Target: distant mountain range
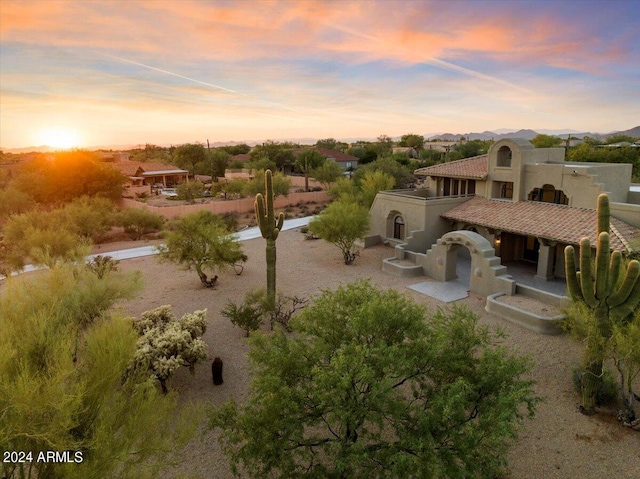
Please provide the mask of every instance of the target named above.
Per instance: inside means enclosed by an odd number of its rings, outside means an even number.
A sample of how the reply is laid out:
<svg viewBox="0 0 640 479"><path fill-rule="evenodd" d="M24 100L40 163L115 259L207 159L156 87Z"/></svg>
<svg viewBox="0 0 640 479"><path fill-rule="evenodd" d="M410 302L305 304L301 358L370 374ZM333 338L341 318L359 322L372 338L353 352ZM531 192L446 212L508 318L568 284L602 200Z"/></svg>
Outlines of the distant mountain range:
<svg viewBox="0 0 640 479"><path fill-rule="evenodd" d="M439 139L445 141L455 141L463 137L469 140L492 140L496 141L506 138L522 138L530 140L539 134L547 134L565 139L569 136L580 139L586 136L596 139L603 140L614 135L624 135L636 138L640 137L640 125L627 130L604 133L580 132L576 130L554 130L542 129L538 130L524 129L519 130L507 129L499 129L495 131L485 131L481 133L448 133L436 134L432 133L424 135L427 140ZM8 149L0 148L4 152L17 154L31 152L49 152L57 150L46 145L22 148ZM137 145L115 145L86 147L90 150L124 151L144 147L138 143ZM227 146L231 145L246 144L253 146L267 141L247 140L242 141L214 142L209 145L212 147ZM308 138L281 138L272 140L282 142L287 141L299 144L308 145L314 144L318 139ZM350 143L358 141L376 141L377 138L357 138L342 138L338 140ZM397 141L402 137L393 137L392 140ZM167 147L173 145L165 144L160 146Z"/></svg>
<svg viewBox="0 0 640 479"><path fill-rule="evenodd" d="M446 141L454 141L464 137L470 140L492 140L496 141L507 138L521 138L530 140L539 134L546 134L559 137L565 139L570 136L576 138L581 139L586 136L596 139L604 140L608 137L616 135L624 135L636 138L640 136L640 125L631 129L606 133L581 132L574 130L540 130L522 129L517 131L506 129L502 129L495 131L485 131L481 133L474 133L454 134L448 133L425 136L427 140L440 139Z"/></svg>

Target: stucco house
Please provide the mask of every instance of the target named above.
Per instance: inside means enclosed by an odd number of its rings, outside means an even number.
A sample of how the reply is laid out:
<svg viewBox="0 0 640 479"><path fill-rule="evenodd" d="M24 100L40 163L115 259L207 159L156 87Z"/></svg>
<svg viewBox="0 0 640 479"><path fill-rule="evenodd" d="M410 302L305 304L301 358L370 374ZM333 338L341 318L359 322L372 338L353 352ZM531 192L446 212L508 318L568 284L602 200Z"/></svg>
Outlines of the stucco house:
<svg viewBox="0 0 640 479"><path fill-rule="evenodd" d="M149 194L153 185L162 185L162 188L173 187L180 183L188 181L188 171L176 168L172 165L149 162L138 162L127 160L122 160L111 163L111 165L125 175L129 180L124 189L123 196L128 197L134 197L141 194Z"/></svg>
<svg viewBox="0 0 640 479"><path fill-rule="evenodd" d="M593 245L596 239L596 198L601 193L608 193L611 204L611 244L613 248L629 253L640 249L640 185L631 185L632 165L626 164L564 162L564 148L537 149L525 139L503 139L493 144L486 155L436 165L416 170L415 175L425 177L423 188L379 192L370 210L371 227L364 246L382 242L395 245L400 257L415 264L408 275L432 275L443 263L431 264L429 251L435 248L463 244L462 254L473 254L473 249L488 249L477 245L491 245L485 257L499 257L498 265L507 265L513 261L530 263L534 268L536 277L541 279L564 278L564 249L566 245L578 245L581 237L590 236ZM483 266L489 270L498 268L491 259ZM451 271L442 273L442 280L450 279ZM488 270L477 270L478 275L487 274ZM467 232L453 237L453 231ZM445 241L441 238L449 233Z"/></svg>

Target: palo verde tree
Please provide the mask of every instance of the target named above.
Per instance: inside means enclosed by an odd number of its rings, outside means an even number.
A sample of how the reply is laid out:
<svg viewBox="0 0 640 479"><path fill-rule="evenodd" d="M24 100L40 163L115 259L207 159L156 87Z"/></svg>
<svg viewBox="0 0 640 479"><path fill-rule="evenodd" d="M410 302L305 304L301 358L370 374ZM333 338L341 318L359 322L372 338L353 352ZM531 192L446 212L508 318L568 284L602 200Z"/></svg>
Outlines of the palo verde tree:
<svg viewBox="0 0 640 479"><path fill-rule="evenodd" d="M353 263L357 255L353 248L356 240L363 237L369 228L369 216L368 209L353 200L353 198L345 197L338 200L332 203L319 215L312 219L309 225L309 231L316 236L335 245L341 250L345 264L349 265Z"/></svg>
<svg viewBox="0 0 640 479"><path fill-rule="evenodd" d="M478 317L463 307L428 315L426 310L395 291L380 291L364 280L332 291L324 291L314 304L291 320L293 334L256 332L251 336L249 357L252 381L249 398L242 406L232 401L212 411L210 425L221 429L220 442L236 473L239 465L251 478L275 477L357 479L376 477L428 477L449 478L472 477L502 477L507 456L506 452L526 411L532 417L538 401L526 376L531 367L528 360L510 353L506 347L497 345L487 327L478 324Z"/></svg>
<svg viewBox="0 0 640 479"><path fill-rule="evenodd" d="M170 461L172 452L180 450L196 427L197 416L177 409L176 395L163 395L147 375L124 376L135 352L137 335L129 321L108 311L116 301L132 297L139 289L137 276L111 271L101 278L83 266L64 265L34 277L16 277L7 283L0 298L0 442L2 451L23 451L32 457L24 463L3 461L0 465L0 478L52 478L81 479L158 477L158 469ZM38 460L40 454L52 451L71 451L72 462Z"/></svg>
<svg viewBox="0 0 640 479"><path fill-rule="evenodd" d="M636 260L629 261L625 274L621 275L622 254L618 251L610 252L610 217L609 198L605 193L598 196L597 211L597 241L595 259L595 270L592 269L592 256L590 240L586 237L581 239L580 246L579 271L576 270L575 250L572 245L565 248L565 257L567 284L572 301L583 303L590 312L591 323L588 328L586 336L585 363L581 378L581 411L586 414L593 414L596 406L596 395L600 387L603 373L603 364L607 355L615 324L627 324L640 309L640 263Z"/></svg>
<svg viewBox="0 0 640 479"><path fill-rule="evenodd" d="M215 287L218 278L217 274L210 278L204 269L214 270L228 267L238 263L246 261L247 257L243 252L240 244L235 236L228 230L223 218L208 211L200 211L185 216L169 225L169 227L165 232L165 244L158 247L160 251L160 260L172 262L181 265L187 270L195 269L203 285L209 288Z"/></svg>
<svg viewBox="0 0 640 479"><path fill-rule="evenodd" d="M284 215L281 211L276 220L273 206L274 198L272 179L272 174L270 170L265 170L265 195L258 193L255 197L254 205L255 209L256 219L262 235L266 240L267 285L267 297L270 305L275 305L276 291L276 241L284 222Z"/></svg>

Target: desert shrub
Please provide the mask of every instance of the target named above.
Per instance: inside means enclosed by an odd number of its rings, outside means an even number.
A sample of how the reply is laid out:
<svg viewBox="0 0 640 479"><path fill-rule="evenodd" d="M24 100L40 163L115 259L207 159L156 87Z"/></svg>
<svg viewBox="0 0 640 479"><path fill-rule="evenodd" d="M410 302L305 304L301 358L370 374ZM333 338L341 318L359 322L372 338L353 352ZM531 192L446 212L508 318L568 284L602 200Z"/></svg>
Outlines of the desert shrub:
<svg viewBox="0 0 640 479"><path fill-rule="evenodd" d="M165 220L162 216L141 208L128 208L123 210L117 215L116 224L123 227L126 234L133 240L138 240L146 234L160 231L163 227Z"/></svg>
<svg viewBox="0 0 640 479"><path fill-rule="evenodd" d="M206 329L206 309L183 315L180 319L176 318L169 305L164 305L142 314L140 318L132 318L132 325L139 335L135 354L129 371L136 372L148 372L153 378L158 380L164 393L168 393L167 381L180 366L188 366L192 375L196 364L206 358L206 343L201 339Z"/></svg>
<svg viewBox="0 0 640 479"><path fill-rule="evenodd" d="M304 308L307 304L308 300L295 296L286 296L280 293L277 295L274 307L270 309L266 290L261 289L247 292L245 296L244 302L238 305L230 301L221 312L221 314L231 320L232 324L239 327L245 331L248 338L250 332L259 329L266 320L273 331L275 324L280 324L285 330L290 331L289 323L296 312Z"/></svg>

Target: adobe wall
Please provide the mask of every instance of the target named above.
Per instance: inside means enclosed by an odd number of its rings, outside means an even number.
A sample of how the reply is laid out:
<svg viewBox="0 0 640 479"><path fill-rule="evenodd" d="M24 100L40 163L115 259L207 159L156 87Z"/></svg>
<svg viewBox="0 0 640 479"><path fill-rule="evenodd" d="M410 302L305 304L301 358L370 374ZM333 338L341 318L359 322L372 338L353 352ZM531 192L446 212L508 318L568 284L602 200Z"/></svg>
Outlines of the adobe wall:
<svg viewBox="0 0 640 479"><path fill-rule="evenodd" d="M153 206L140 202L129 199L123 198L119 204L125 208L135 208L146 209L151 212L156 213L168 219L176 219L191 213L199 211L207 210L217 214L240 213L250 213L254 211L254 198L246 198L235 200L220 200L190 205L181 205L161 207L162 206ZM280 196L276 197L274 201L274 209L283 209L289 206L299 203L325 203L331 200L327 192L294 193L290 193L288 197Z"/></svg>

